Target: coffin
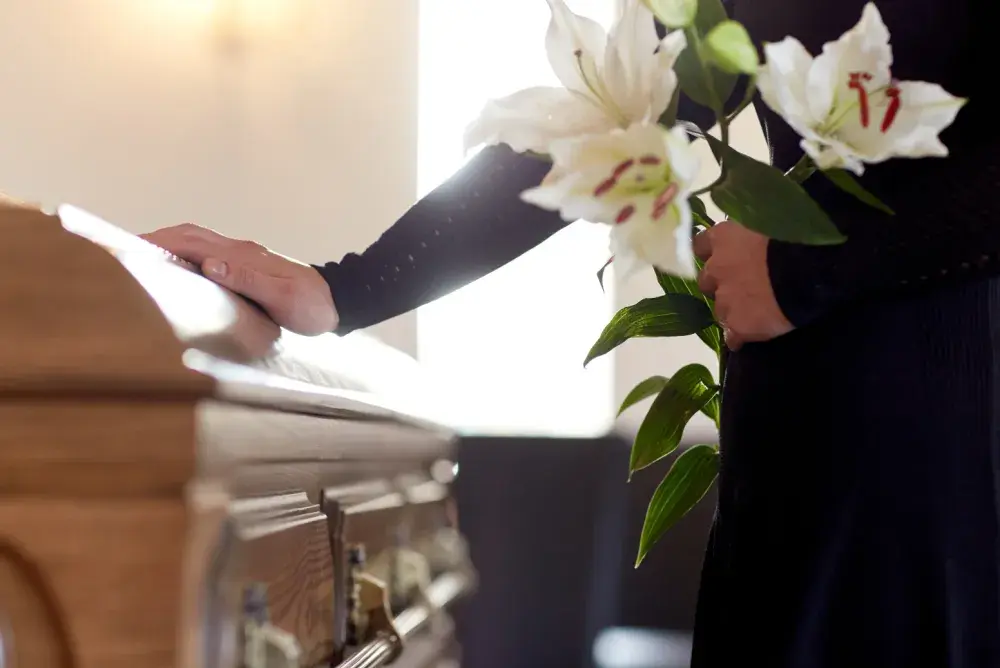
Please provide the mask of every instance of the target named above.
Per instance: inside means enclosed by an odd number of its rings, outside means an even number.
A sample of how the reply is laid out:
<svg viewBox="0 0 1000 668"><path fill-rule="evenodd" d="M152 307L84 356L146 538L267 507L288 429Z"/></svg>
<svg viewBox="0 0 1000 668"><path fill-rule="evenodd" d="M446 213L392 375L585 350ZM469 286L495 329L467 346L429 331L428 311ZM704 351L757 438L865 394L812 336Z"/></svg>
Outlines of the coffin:
<svg viewBox="0 0 1000 668"><path fill-rule="evenodd" d="M190 265L83 211L65 206L52 215L18 203L0 202L0 668L192 668L345 666L357 668L389 665L430 668L459 665L448 611L475 583L449 488L456 471L453 434L434 421L435 407L412 359L360 335L302 338L282 331L255 306L206 280Z"/></svg>

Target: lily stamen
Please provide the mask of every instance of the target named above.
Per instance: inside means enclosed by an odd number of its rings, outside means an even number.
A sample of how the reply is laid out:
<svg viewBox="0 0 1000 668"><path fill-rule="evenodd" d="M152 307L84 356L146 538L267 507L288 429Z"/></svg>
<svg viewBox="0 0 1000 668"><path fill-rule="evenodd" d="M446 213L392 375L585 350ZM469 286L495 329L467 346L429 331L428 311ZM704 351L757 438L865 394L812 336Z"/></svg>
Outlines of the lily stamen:
<svg viewBox="0 0 1000 668"><path fill-rule="evenodd" d="M676 198L679 191L678 186L674 183L670 183L657 197L654 201L652 216L654 220L660 219Z"/></svg>
<svg viewBox="0 0 1000 668"><path fill-rule="evenodd" d="M898 86L892 85L886 91L886 95L890 101L882 122L881 131L884 133L888 131L894 122L901 107L901 101L900 96L901 92Z"/></svg>
<svg viewBox="0 0 1000 668"><path fill-rule="evenodd" d="M870 121L868 92L865 88L861 80L868 81L872 79L872 74L865 72L852 72L850 76L848 88L857 91L860 117L860 122L863 127L867 128Z"/></svg>
<svg viewBox="0 0 1000 668"><path fill-rule="evenodd" d="M628 204L620 210L615 219L615 224L622 224L628 221L633 215L636 211L636 207L632 204Z"/></svg>
<svg viewBox="0 0 1000 668"><path fill-rule="evenodd" d="M574 54L577 65L577 69L583 82L587 89L601 105L604 105L617 119L623 127L629 125L629 119L616 104L613 98L607 90L599 76L591 78L587 72L583 60L583 53L581 49L575 49Z"/></svg>

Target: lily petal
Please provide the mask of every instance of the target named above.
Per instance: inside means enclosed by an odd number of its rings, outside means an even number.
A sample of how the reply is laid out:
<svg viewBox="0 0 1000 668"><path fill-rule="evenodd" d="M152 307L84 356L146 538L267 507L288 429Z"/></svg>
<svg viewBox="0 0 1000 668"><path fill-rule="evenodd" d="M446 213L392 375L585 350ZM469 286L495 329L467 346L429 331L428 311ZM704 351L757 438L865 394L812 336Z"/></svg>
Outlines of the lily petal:
<svg viewBox="0 0 1000 668"><path fill-rule="evenodd" d="M700 173L700 162L696 153L691 150L691 142L687 133L682 127L674 127L666 133L666 156L673 172L674 178L679 184L683 192L689 191Z"/></svg>
<svg viewBox="0 0 1000 668"><path fill-rule="evenodd" d="M684 31L677 30L668 34L660 43L655 59L655 65L656 75L652 83L649 122L656 122L668 107L678 86L678 79L674 68L678 58L688 45Z"/></svg>
<svg viewBox="0 0 1000 668"><path fill-rule="evenodd" d="M597 63L603 59L606 42L606 32L600 24L588 18L580 16L571 11L563 0L547 0L551 11L551 18L546 37L546 49L549 62L555 74L566 88L586 96L592 96L591 85L587 82L597 80L598 74Z"/></svg>
<svg viewBox="0 0 1000 668"><path fill-rule="evenodd" d="M890 71L893 61L889 32L875 4L869 1L864 7L860 21L836 41L825 45L821 58L828 55L840 64L841 81L846 82L851 72L864 72L873 76L868 82L872 88L880 88L890 83Z"/></svg>
<svg viewBox="0 0 1000 668"><path fill-rule="evenodd" d="M827 170L837 168L847 169L860 177L864 171L864 164L857 156L854 150L841 142L834 142L827 138L818 137L815 133L808 132L799 145L820 170Z"/></svg>
<svg viewBox="0 0 1000 668"><path fill-rule="evenodd" d="M624 0L623 11L610 29L604 61L603 76L609 98L620 106L625 116L631 119L641 118L648 108L650 101L650 85L657 73L655 55L658 40L653 15L639 0Z"/></svg>
<svg viewBox="0 0 1000 668"><path fill-rule="evenodd" d="M615 273L618 281L622 282L626 282L641 270L649 266L648 263L642 261L632 250L621 236L612 231L609 238L610 251L614 259Z"/></svg>
<svg viewBox="0 0 1000 668"><path fill-rule="evenodd" d="M759 71L757 85L762 97L766 104L780 114L797 130L804 126L809 126L812 118L808 104L807 79L813 64L813 59L802 43L792 37L787 37L779 42L765 44L764 49L766 61Z"/></svg>
<svg viewBox="0 0 1000 668"><path fill-rule="evenodd" d="M464 136L465 151L483 144L507 143L516 152L531 151L548 154L551 142L561 138L606 131L615 126L602 110L588 99L562 88L546 87L534 87L519 91L509 96L488 102L476 120L468 126Z"/></svg>
<svg viewBox="0 0 1000 668"><path fill-rule="evenodd" d="M689 202L685 199L678 199L661 220L653 222L639 220L611 227L611 248L618 266L618 258L632 255L641 263L653 266L669 274L685 278L694 278L696 274L692 243L692 214Z"/></svg>
<svg viewBox="0 0 1000 668"><path fill-rule="evenodd" d="M948 149L940 140L938 136L941 131L953 123L966 100L952 95L937 84L916 81L897 83L900 103L899 111L891 128L886 132L868 132L869 140L864 146L866 162L878 163L894 156L915 158L920 157L944 157L948 155Z"/></svg>

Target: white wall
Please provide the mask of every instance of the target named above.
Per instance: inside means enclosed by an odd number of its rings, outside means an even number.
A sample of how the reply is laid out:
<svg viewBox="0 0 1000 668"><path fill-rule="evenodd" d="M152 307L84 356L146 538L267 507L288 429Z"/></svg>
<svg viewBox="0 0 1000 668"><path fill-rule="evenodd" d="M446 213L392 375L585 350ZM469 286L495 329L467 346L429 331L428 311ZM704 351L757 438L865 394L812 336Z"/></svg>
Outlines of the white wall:
<svg viewBox="0 0 1000 668"><path fill-rule="evenodd" d="M417 1L407 0L0 0L0 192L47 204L73 202L135 232L192 220L235 236L255 239L278 251L313 263L339 258L346 252L364 249L412 202L416 194L416 87ZM411 314L379 327L374 333L408 352L415 352L414 318ZM241 55L221 51L219 28L236 28L245 41ZM243 6L244 14L237 23L220 23L231 6Z"/></svg>

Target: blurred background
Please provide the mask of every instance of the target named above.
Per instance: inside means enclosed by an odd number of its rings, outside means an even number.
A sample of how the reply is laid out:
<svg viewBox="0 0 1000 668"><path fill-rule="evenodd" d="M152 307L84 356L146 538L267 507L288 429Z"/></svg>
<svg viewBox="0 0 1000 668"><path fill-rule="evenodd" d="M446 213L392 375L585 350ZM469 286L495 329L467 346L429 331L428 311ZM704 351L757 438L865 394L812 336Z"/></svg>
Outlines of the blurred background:
<svg viewBox="0 0 1000 668"><path fill-rule="evenodd" d="M46 205L73 203L135 233L189 220L317 264L365 249L417 199L462 166L461 133L486 100L531 85L555 83L543 50L549 10L542 0L0 0L0 192ZM463 433L459 492L463 524L483 578L482 591L465 606L461 621L467 667L686 666L685 633L690 632L702 552L714 502L709 498L671 534L637 572L632 567L645 505L669 462L626 483L629 444L649 402L616 417L618 404L637 381L710 356L697 339L638 340L583 369L583 356L615 310L657 291L652 275L620 283L609 272L602 292L595 275L608 256L606 229L580 221L489 277L415 312L375 327L370 333L417 358L446 393L448 417ZM752 109L733 127L734 145L757 157L767 151ZM572 8L609 25L619 0L568 0ZM685 438L690 444L715 438L709 422L696 417ZM614 643L648 641L652 659ZM645 629L679 635L615 634L615 628Z"/></svg>

